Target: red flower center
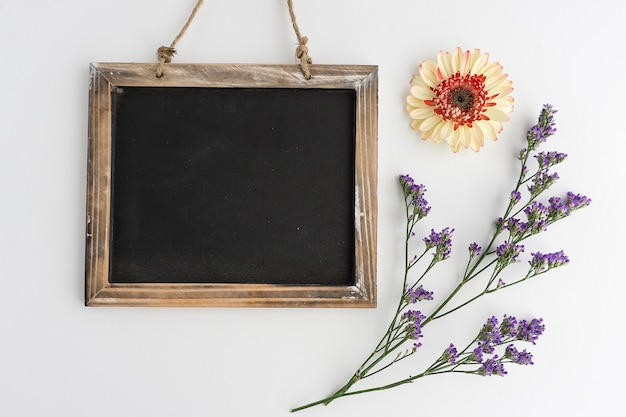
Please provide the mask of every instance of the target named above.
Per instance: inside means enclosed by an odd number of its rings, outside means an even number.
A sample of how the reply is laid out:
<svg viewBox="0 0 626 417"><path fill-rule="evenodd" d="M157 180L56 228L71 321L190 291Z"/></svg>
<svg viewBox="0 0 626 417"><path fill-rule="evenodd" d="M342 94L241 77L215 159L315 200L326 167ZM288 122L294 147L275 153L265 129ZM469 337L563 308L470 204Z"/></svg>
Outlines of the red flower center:
<svg viewBox="0 0 626 417"><path fill-rule="evenodd" d="M442 80L436 88L432 89L436 96L433 100L425 100L425 104L430 105L435 107L434 112L439 115L445 120L453 120L455 123L454 127L455 131L459 126L465 125L471 128L473 122L477 120L490 120L484 113L486 105L488 99L487 92L484 87L486 76L481 74L467 74L462 77L459 71L457 73L446 79Z"/></svg>

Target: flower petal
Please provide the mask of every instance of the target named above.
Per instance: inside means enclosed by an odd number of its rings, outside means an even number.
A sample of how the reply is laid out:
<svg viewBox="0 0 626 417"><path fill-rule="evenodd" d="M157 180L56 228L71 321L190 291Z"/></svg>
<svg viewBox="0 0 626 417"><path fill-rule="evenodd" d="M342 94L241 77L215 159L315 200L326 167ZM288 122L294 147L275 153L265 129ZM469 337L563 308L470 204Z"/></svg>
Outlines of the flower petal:
<svg viewBox="0 0 626 417"><path fill-rule="evenodd" d="M489 117L490 120L501 122L508 121L509 119L508 115L498 108L496 107L490 107L485 111L485 115Z"/></svg>
<svg viewBox="0 0 626 417"><path fill-rule="evenodd" d="M470 132L471 136L472 134L472 139L470 145L471 149L477 152L481 149L479 148L484 145L484 134L482 130L478 128L472 128Z"/></svg>
<svg viewBox="0 0 626 417"><path fill-rule="evenodd" d="M412 95L420 99L425 100L431 99L435 97L435 95L431 89L417 85L415 85L411 87L410 91L411 95Z"/></svg>
<svg viewBox="0 0 626 417"><path fill-rule="evenodd" d="M454 131L454 124L452 121L448 120L449 121L443 121L437 126L440 127L440 131L439 136L440 134L441 139L445 139L449 137Z"/></svg>
<svg viewBox="0 0 626 417"><path fill-rule="evenodd" d="M412 95L408 95L410 96L407 96L406 101L409 107L407 107L407 111L411 111L415 108L419 107L423 107L425 106L424 101L423 99L420 99Z"/></svg>
<svg viewBox="0 0 626 417"><path fill-rule="evenodd" d="M432 107L418 107L410 112L410 117L413 119L421 119L423 120L433 115L434 114L433 109Z"/></svg>
<svg viewBox="0 0 626 417"><path fill-rule="evenodd" d="M448 52L440 51L437 58L437 68L442 79L447 79L457 71L453 71L450 54Z"/></svg>
<svg viewBox="0 0 626 417"><path fill-rule="evenodd" d="M474 50L477 51L479 55L474 57L473 60L472 66L470 70L471 73L476 74L481 74L488 63L489 53L481 54L479 50Z"/></svg>
<svg viewBox="0 0 626 417"><path fill-rule="evenodd" d="M424 120L421 124L419 128L422 131L428 131L435 127L435 125L441 121L442 120L441 116L437 115L438 114L433 114L433 115Z"/></svg>
<svg viewBox="0 0 626 417"><path fill-rule="evenodd" d="M471 66L472 62L472 55L471 51L467 50L459 57L459 61L457 65L457 69L456 70L460 72L461 75L467 75L470 71ZM460 52L460 48L456 48L459 50Z"/></svg>
<svg viewBox="0 0 626 417"><path fill-rule="evenodd" d="M462 65L464 54L461 48L457 47L452 53L450 59L451 68L450 73L453 74L460 70Z"/></svg>
<svg viewBox="0 0 626 417"><path fill-rule="evenodd" d="M457 131L454 131L452 135L448 137L447 141L450 146L452 151L456 153L457 152L459 151L462 146L462 143L460 137L460 133L457 129Z"/></svg>
<svg viewBox="0 0 626 417"><path fill-rule="evenodd" d="M494 141L497 137L498 131L495 127L494 123L489 121L478 121L474 123L474 127L478 129L483 133L483 137Z"/></svg>
<svg viewBox="0 0 626 417"><path fill-rule="evenodd" d="M419 73L424 82L431 88L435 88L439 83L437 76L437 64L432 61L424 61L419 68Z"/></svg>

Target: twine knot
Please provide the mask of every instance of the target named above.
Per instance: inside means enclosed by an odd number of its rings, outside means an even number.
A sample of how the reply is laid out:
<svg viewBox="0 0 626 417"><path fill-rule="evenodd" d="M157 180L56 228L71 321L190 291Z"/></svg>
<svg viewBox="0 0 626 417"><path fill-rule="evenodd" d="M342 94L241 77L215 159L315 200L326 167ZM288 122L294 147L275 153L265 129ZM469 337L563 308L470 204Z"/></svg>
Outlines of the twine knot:
<svg viewBox="0 0 626 417"><path fill-rule="evenodd" d="M176 49L172 47L160 46L157 51L157 55L159 62L156 72L156 77L161 78L163 74L164 63L170 63L173 57L176 53Z"/></svg>
<svg viewBox="0 0 626 417"><path fill-rule="evenodd" d="M176 53L175 49L171 47L162 46L158 48L157 53L158 58L161 62L161 60L165 63L170 63L173 57Z"/></svg>
<svg viewBox="0 0 626 417"><path fill-rule="evenodd" d="M311 74L308 65L312 64L312 58L308 54L308 45L307 47L308 38L304 35L300 40L300 42L296 50L296 56L300 61L301 68L304 75L306 79L311 79Z"/></svg>

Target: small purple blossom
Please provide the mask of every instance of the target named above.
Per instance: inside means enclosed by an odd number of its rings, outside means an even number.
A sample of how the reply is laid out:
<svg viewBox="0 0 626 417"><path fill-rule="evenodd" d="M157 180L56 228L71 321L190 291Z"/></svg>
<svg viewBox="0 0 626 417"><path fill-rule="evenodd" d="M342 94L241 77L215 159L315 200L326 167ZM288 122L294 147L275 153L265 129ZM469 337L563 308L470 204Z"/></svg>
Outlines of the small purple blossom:
<svg viewBox="0 0 626 417"><path fill-rule="evenodd" d="M498 345L502 340L502 336L500 332L500 327L498 319L494 316L491 316L483 326L478 335L478 340L486 344L493 344Z"/></svg>
<svg viewBox="0 0 626 417"><path fill-rule="evenodd" d="M505 222L503 228L509 231L510 235L513 239L520 237L524 235L528 228L528 224L516 218L512 217Z"/></svg>
<svg viewBox="0 0 626 417"><path fill-rule="evenodd" d="M526 349L521 352L519 352L517 358L515 359L515 363L523 365L533 365L534 363L532 360L533 356L532 353L528 352Z"/></svg>
<svg viewBox="0 0 626 417"><path fill-rule="evenodd" d="M451 364L456 364L459 357L458 351L454 345L454 344L450 343L449 347L445 349L441 357L441 360L445 362L449 362Z"/></svg>
<svg viewBox="0 0 626 417"><path fill-rule="evenodd" d="M404 192L405 199L413 208L411 215L411 219L419 220L428 215L431 209L427 201L424 197L427 188L422 184L416 184L413 179L408 175L400 175L399 180Z"/></svg>
<svg viewBox="0 0 626 417"><path fill-rule="evenodd" d="M438 233L433 230L435 229L431 229L431 232L429 236L423 238L423 240L426 245L427 249L433 248L437 246L441 243L442 238L441 233Z"/></svg>
<svg viewBox="0 0 626 417"><path fill-rule="evenodd" d="M546 190L556 182L559 178L558 172L550 173L548 169L543 169L536 173L532 180L532 184L527 187L532 196L536 196Z"/></svg>
<svg viewBox="0 0 626 417"><path fill-rule="evenodd" d="M514 363L522 365L533 365L532 357L532 353L528 352L526 349L521 352L518 351L516 347L511 343L505 350L504 358L511 360Z"/></svg>
<svg viewBox="0 0 626 417"><path fill-rule="evenodd" d="M524 245L519 245L506 241L500 245L496 248L497 262L501 269L513 263L518 261L518 257L524 250Z"/></svg>
<svg viewBox="0 0 626 417"><path fill-rule="evenodd" d="M503 376L507 374L507 372L504 368L504 366L500 360L498 359L498 355L494 355L494 357L488 359L483 362L481 368L479 368L477 372L479 375L488 376L496 375Z"/></svg>
<svg viewBox="0 0 626 417"><path fill-rule="evenodd" d="M527 157L528 153L528 149L526 148L522 148L519 153L518 158L521 162L522 161Z"/></svg>
<svg viewBox="0 0 626 417"><path fill-rule="evenodd" d="M569 258L565 255L562 250L558 252L544 254L540 252L531 253L532 257L529 262L531 269L536 273L544 272L550 269L558 267L569 263Z"/></svg>
<svg viewBox="0 0 626 417"><path fill-rule="evenodd" d="M550 221L554 221L566 217L570 214L570 209L567 203L562 201L563 200L559 197L554 196L549 199L549 206L548 208Z"/></svg>
<svg viewBox="0 0 626 417"><path fill-rule="evenodd" d="M416 303L417 301L428 300L433 300L433 292L425 290L422 285L421 285L416 288L407 290L407 295L409 303Z"/></svg>
<svg viewBox="0 0 626 417"><path fill-rule="evenodd" d="M422 322L427 318L420 311L412 310L407 310L402 316L408 323L405 328L409 339L417 340L422 337L421 328L422 330Z"/></svg>
<svg viewBox="0 0 626 417"><path fill-rule="evenodd" d="M431 229L431 232L429 236L423 238L423 240L426 245L426 250L430 249L435 248L435 252L434 255L435 261L440 261L449 258L451 251L452 246L452 242L451 237L454 231L455 230L446 227L442 231L438 233Z"/></svg>
<svg viewBox="0 0 626 417"><path fill-rule="evenodd" d="M585 196L579 194L575 194L572 192L567 192L566 204L568 207L570 212L587 206L591 203L591 199Z"/></svg>
<svg viewBox="0 0 626 417"><path fill-rule="evenodd" d="M477 363L482 363L483 361L483 351L482 346L478 345L472 352L473 353L469 356L469 360L470 360Z"/></svg>
<svg viewBox="0 0 626 417"><path fill-rule="evenodd" d="M510 193L510 199L513 204L516 204L521 200L522 196L521 192L515 190Z"/></svg>
<svg viewBox="0 0 626 417"><path fill-rule="evenodd" d="M545 142L549 137L553 135L556 131L554 119L554 114L558 111L553 109L552 105L545 103L538 118L538 123L530 128L527 134L528 147L531 151L537 148L540 144Z"/></svg>
<svg viewBox="0 0 626 417"><path fill-rule="evenodd" d="M567 154L562 153L554 151L547 152L540 152L535 155L540 169L546 169L551 166L555 165L562 162L567 158Z"/></svg>
<svg viewBox="0 0 626 417"><path fill-rule="evenodd" d="M468 249L471 257L479 256L481 252L482 248L475 242L474 242L469 245Z"/></svg>
<svg viewBox="0 0 626 417"><path fill-rule="evenodd" d="M482 353L491 354L495 352L495 346L491 343L487 341L488 342L483 342L479 341L475 350L480 350Z"/></svg>
<svg viewBox="0 0 626 417"><path fill-rule="evenodd" d="M517 327L518 321L514 316L510 316L504 315L502 322L500 325L500 332L503 337L516 337L518 331Z"/></svg>
<svg viewBox="0 0 626 417"><path fill-rule="evenodd" d="M528 222L527 225L530 233L533 234L538 233L547 229L549 216L550 214L549 208L545 206L541 203L536 201L534 201L524 209L524 213L526 214Z"/></svg>
<svg viewBox="0 0 626 417"><path fill-rule="evenodd" d="M530 342L534 344L541 334L542 335L545 329L545 325L543 325L543 318L536 319L536 318L529 321L523 320L519 322L518 331L516 338L519 340Z"/></svg>
<svg viewBox="0 0 626 417"><path fill-rule="evenodd" d="M591 203L591 199L585 196L571 192L568 192L565 199L561 199L560 197L551 197L549 200L549 205L548 209L550 222L552 222L568 216L574 211L587 206Z"/></svg>

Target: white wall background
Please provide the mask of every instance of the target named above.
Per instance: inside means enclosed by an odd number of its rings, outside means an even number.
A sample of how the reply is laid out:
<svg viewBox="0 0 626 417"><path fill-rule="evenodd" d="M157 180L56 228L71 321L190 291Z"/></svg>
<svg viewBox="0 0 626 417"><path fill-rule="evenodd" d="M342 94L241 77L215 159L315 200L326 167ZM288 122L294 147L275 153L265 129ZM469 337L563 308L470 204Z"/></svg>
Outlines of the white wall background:
<svg viewBox="0 0 626 417"><path fill-rule="evenodd" d="M0 0L0 101L0 416L287 416L289 408L324 397L343 384L381 336L400 292L402 209L396 174L408 172L428 186L433 213L422 225L424 234L432 228L455 227L456 251L443 272L461 269L467 242L484 239L515 179L515 156L544 102L558 107L557 133L548 147L569 154L555 191L573 190L593 197L593 204L534 239L534 250L565 250L573 262L535 281L485 299L458 316L426 330L424 356L395 371L397 377L416 373L451 341L461 344L491 315L543 316L548 331L534 348L535 367L513 367L505 378L447 375L425 379L390 391L348 398L301 413L308 416L481 415L621 416L624 384L622 298L626 288L623 269L624 152L623 107L626 92L623 73L626 5L614 0L527 1L295 0L296 13L316 64L379 64L379 306L371 310L305 309L222 309L88 308L83 306L84 231L88 66L90 62L155 62L156 47L172 42L195 1L94 0ZM502 63L514 83L516 109L497 143L488 142L481 152L452 154L444 144L422 143L411 129L403 106L410 78L420 62L453 47L480 48ZM186 36L179 42L175 62L294 63L295 43L284 0L207 0ZM450 275L441 273L433 285L452 286Z"/></svg>

